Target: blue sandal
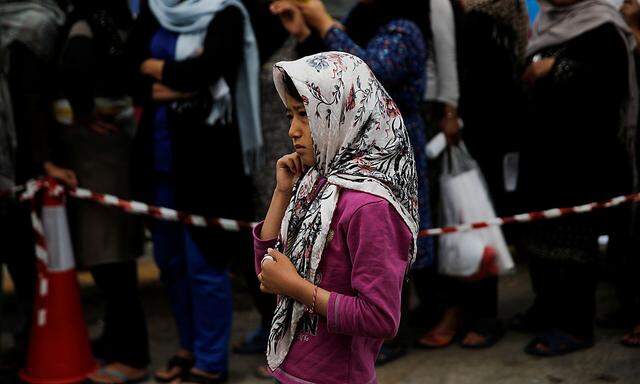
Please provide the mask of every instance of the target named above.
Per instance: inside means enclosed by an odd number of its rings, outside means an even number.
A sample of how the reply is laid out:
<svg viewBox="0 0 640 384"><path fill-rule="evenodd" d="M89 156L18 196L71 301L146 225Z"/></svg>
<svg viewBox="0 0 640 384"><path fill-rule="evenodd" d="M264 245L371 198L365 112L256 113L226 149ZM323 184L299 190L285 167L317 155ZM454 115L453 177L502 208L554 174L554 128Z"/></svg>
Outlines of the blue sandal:
<svg viewBox="0 0 640 384"><path fill-rule="evenodd" d="M564 332L559 330L552 330L545 334L534 338L526 345L524 352L530 355L544 357L551 357L560 356L580 350L591 348L594 344L593 339L579 340ZM537 347L540 344L546 346L548 350L542 350Z"/></svg>
<svg viewBox="0 0 640 384"><path fill-rule="evenodd" d="M100 374L111 377L116 379L116 381L98 381L88 378L83 382L86 384L139 384L148 381L150 377L148 374L140 378L136 378L134 379L130 378L123 373L119 371L112 369L102 368L98 370L99 375Z"/></svg>

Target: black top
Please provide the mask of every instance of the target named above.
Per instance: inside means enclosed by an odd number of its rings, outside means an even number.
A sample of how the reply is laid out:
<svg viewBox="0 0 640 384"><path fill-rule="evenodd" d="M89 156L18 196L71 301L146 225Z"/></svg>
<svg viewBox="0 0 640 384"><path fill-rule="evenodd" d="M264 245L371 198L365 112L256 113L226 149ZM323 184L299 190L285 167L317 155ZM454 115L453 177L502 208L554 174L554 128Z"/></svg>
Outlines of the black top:
<svg viewBox="0 0 640 384"><path fill-rule="evenodd" d="M39 57L21 43L15 43L10 46L10 61L9 84L13 107L18 146L16 156L16 183L20 184L33 177L42 174L43 161L51 160L49 141L53 138L52 130L55 125L51 105L56 87L54 82L55 74L52 63Z"/></svg>
<svg viewBox="0 0 640 384"><path fill-rule="evenodd" d="M125 42L124 37L128 31L119 29L114 16L104 10L97 10L89 13L73 15L69 25L71 29L77 22L85 22L91 30L92 36L80 34L73 35L68 38L63 49L60 62L61 88L71 104L75 118L85 119L94 111L94 97L120 98L127 95L131 82L132 74L129 70L125 49Z"/></svg>
<svg viewBox="0 0 640 384"><path fill-rule="evenodd" d="M557 57L550 75L538 81L530 92L530 116L523 139L519 188L533 209L572 205L607 198L622 193L628 193L631 188L631 174L628 157L621 135L622 129L622 109L628 93L628 60L626 46L620 34L612 24L607 24L582 35L562 45L539 51L543 57Z"/></svg>

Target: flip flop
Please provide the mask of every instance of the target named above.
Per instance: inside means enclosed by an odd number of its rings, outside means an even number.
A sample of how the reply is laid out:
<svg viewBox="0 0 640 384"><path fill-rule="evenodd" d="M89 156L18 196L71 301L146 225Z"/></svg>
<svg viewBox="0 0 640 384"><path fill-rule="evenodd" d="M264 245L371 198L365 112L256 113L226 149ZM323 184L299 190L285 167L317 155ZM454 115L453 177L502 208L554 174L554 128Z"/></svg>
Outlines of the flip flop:
<svg viewBox="0 0 640 384"><path fill-rule="evenodd" d="M589 348L593 346L595 342L591 339L583 340L577 340L565 332L558 330L552 330L545 334L534 338L527 345L524 350L526 354L542 357L552 357L564 355L580 350ZM537 348L538 343L547 346L548 350L547 351L541 350Z"/></svg>
<svg viewBox="0 0 640 384"><path fill-rule="evenodd" d="M136 378L134 379L130 378L123 373L119 371L112 369L102 368L98 370L98 373L103 374L103 375L116 378L119 381L98 381L88 378L83 382L86 384L137 384L145 382L149 380L150 376L147 374L140 378Z"/></svg>

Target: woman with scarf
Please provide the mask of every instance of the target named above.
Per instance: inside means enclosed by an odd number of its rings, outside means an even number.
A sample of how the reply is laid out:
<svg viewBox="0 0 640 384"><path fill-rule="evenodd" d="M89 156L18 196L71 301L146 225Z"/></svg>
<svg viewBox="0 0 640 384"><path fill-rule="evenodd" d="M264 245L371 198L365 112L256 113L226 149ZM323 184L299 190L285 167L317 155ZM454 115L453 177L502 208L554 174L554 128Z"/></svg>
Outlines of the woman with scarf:
<svg viewBox="0 0 640 384"><path fill-rule="evenodd" d="M541 2L541 8L527 51L529 65L524 77L529 86L531 116L523 140L519 188L530 209L576 205L630 192L636 183L635 166L635 135L637 119L637 87L633 51L635 44L633 37L617 9L604 0L555 0ZM624 211L609 210L598 213L565 218L531 225L523 248L531 257L530 271L536 298L533 306L524 318L529 325L544 332L533 340L526 347L526 353L543 356L556 356L592 346L594 342L593 322L596 310L595 297L597 279L598 235L629 231L629 221Z"/></svg>
<svg viewBox="0 0 640 384"><path fill-rule="evenodd" d="M95 0L90 2L76 1L68 21L69 29L68 36L62 48L60 67L61 90L68 103L58 101L56 110L61 126L62 145L69 165L76 173L79 181L84 187L126 198L131 198L131 159L136 125L131 97L128 93L130 80L125 42L133 23L127 1ZM105 363L104 367L89 378L94 382L125 382L145 378L150 360L147 329L143 308L139 296L136 257L142 254L142 226L138 219L118 211L86 202L73 200L68 203L75 251L79 265L90 270L94 280L106 300L102 335L93 344L94 355Z"/></svg>
<svg viewBox="0 0 640 384"><path fill-rule="evenodd" d="M278 303L270 333L267 352L267 362L274 377L281 383L376 383L375 361L384 339L392 338L397 331L400 319L401 294L404 277L415 257L418 226L417 181L414 158L408 134L397 106L363 60L346 53L328 52L289 62L279 62L274 69L274 82L291 121L289 133L295 152L277 161L277 184L265 221L254 229L256 268L263 292L278 294Z"/></svg>
<svg viewBox="0 0 640 384"><path fill-rule="evenodd" d="M420 230L431 227L431 215L429 204L428 167L424 148L426 144L426 129L420 109L426 85L427 41L430 35L429 20L429 2L409 0L392 1L388 0L359 0L341 24L331 17L320 0L293 2L284 0L273 3L271 7L272 12L280 16L284 26L299 42L297 49L299 56L330 50L350 53L363 59L369 66L397 103L407 127L417 166L420 222ZM402 323L397 339L384 345L379 357L379 364L387 363L405 354L411 343L408 324ZM432 238L422 238L418 240L416 264L412 267L415 273L432 265L434 261ZM409 291L405 295L405 311L408 306Z"/></svg>
<svg viewBox="0 0 640 384"><path fill-rule="evenodd" d="M196 213L209 217L220 217L249 221L253 219L253 190L250 174L261 160L262 142L259 117L259 98L258 79L259 61L254 34L245 8L238 0L150 0L148 9L143 7L130 41L133 54L143 76L140 80L141 97L144 113L138 137L139 147L138 181L143 181L141 190L158 205ZM228 233L220 229L185 227L179 224L156 222L151 225L155 257L168 292L171 308L176 321L181 348L167 364L167 369L156 372L156 379L162 381L182 380L187 382L216 383L226 381L228 369L228 345L231 331L232 299L228 268L229 258L251 254L251 237L245 233ZM222 179L227 187L220 185Z"/></svg>

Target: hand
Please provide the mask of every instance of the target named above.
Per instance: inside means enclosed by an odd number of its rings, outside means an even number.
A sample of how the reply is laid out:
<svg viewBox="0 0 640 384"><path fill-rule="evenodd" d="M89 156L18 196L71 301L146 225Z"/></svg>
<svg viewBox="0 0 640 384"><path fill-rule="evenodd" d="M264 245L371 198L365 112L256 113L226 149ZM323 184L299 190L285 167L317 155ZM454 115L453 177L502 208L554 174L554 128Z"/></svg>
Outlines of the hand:
<svg viewBox="0 0 640 384"><path fill-rule="evenodd" d="M274 15L278 15L284 28L299 41L305 40L311 33L310 29L303 18L301 10L290 0L280 0L270 4L270 10Z"/></svg>
<svg viewBox="0 0 640 384"><path fill-rule="evenodd" d="M276 168L276 179L277 183L276 187L276 191L284 194L290 196L292 192L293 186L297 178L298 178L302 175L304 170L302 161L300 157L297 153L293 153L284 156L277 161Z"/></svg>
<svg viewBox="0 0 640 384"><path fill-rule="evenodd" d="M159 81L162 80L162 76L164 65L164 60L152 59L147 59L141 64L140 68L140 72L145 75L152 77Z"/></svg>
<svg viewBox="0 0 640 384"><path fill-rule="evenodd" d="M445 105L444 110L444 115L439 122L439 126L440 130L444 133L448 143L451 145L454 145L458 143L460 139L460 129L459 120L456 108L450 105Z"/></svg>
<svg viewBox="0 0 640 384"><path fill-rule="evenodd" d="M78 182L75 173L71 170L59 167L51 162L45 162L43 166L46 175L54 178L60 181L67 186L74 188L78 186Z"/></svg>
<svg viewBox="0 0 640 384"><path fill-rule="evenodd" d="M299 274L294 266L287 256L273 249L269 249L267 254L274 258L274 262L268 259L263 262L262 267L262 271L258 276L260 283L260 288L262 292L295 298L298 292L299 288L301 288L305 281Z"/></svg>
<svg viewBox="0 0 640 384"><path fill-rule="evenodd" d="M193 93L187 93L176 91L160 83L154 83L152 87L152 100L160 102L166 102L184 99L188 98L193 96Z"/></svg>
<svg viewBox="0 0 640 384"><path fill-rule="evenodd" d="M555 57L551 57L532 62L529 66L525 72L523 76L523 80L531 85L537 81L549 75L556 61Z"/></svg>
<svg viewBox="0 0 640 384"><path fill-rule="evenodd" d="M621 12L630 28L634 30L640 30L640 5L637 0L624 0L623 4L620 9Z"/></svg>
<svg viewBox="0 0 640 384"><path fill-rule="evenodd" d="M88 125L89 129L101 135L114 134L118 133L121 130L115 125L107 122L96 118L89 122Z"/></svg>
<svg viewBox="0 0 640 384"><path fill-rule="evenodd" d="M321 37L324 37L329 30L336 24L336 22L327 11L326 8L321 0L310 0L303 2L298 2L296 5L302 12L307 24L318 32Z"/></svg>

